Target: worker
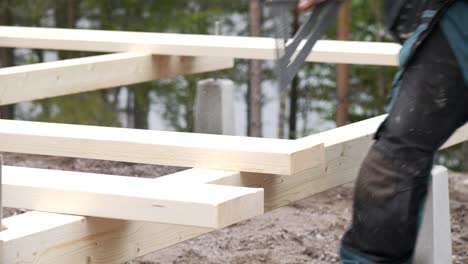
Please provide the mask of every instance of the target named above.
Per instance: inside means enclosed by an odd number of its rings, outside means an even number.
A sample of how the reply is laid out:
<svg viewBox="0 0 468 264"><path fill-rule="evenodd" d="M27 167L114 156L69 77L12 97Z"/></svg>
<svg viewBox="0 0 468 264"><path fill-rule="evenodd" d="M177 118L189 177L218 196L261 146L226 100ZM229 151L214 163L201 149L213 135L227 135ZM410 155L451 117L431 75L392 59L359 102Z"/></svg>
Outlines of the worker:
<svg viewBox="0 0 468 264"><path fill-rule="evenodd" d="M379 128L375 136L375 141L361 167L355 186L352 222L342 239L340 251L340 257L343 264L399 263L411 263L423 206L428 189L430 174L436 151L450 136L456 129L465 124L468 120L468 0L386 0L385 5L387 27L396 40L403 44L400 54L400 71L395 78L393 95L388 116ZM301 11L307 11L322 0L300 0L297 7Z"/></svg>

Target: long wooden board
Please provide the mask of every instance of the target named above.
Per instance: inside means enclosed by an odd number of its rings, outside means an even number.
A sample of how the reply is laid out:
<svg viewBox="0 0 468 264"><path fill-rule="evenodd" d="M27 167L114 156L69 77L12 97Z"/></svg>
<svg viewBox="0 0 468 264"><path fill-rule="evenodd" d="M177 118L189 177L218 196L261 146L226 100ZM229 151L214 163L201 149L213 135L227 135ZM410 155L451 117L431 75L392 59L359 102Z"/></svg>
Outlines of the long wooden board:
<svg viewBox="0 0 468 264"><path fill-rule="evenodd" d="M20 121L0 120L0 151L97 159L177 166L266 173L273 173L290 175L306 170L324 162L323 146L318 143L304 144L298 145L295 141L287 140L187 133L155 131L91 126L59 124Z"/></svg>
<svg viewBox="0 0 468 264"><path fill-rule="evenodd" d="M156 56L146 53L124 53L96 56L52 62L5 68L0 68L0 105L4 105L26 101L47 98L127 85L180 75L213 71L233 67L233 59L212 57L188 57L166 56Z"/></svg>
<svg viewBox="0 0 468 264"><path fill-rule="evenodd" d="M120 263L129 260L209 232L214 229L131 221L108 220L33 212L6 219L5 223L10 229L0 233L0 241L3 241L4 261L21 261L33 263L61 264L66 263L96 263L103 264ZM312 136L305 139L314 141L318 139L324 141L326 154L326 167L320 166L294 176L270 175L193 169L154 180L168 182L206 183L252 187L261 187L265 189L265 210L271 210L351 181L356 177L360 164L372 142L373 135L385 116L381 116ZM444 148L468 139L467 124L455 134ZM49 241L48 245L42 242Z"/></svg>
<svg viewBox="0 0 468 264"><path fill-rule="evenodd" d="M93 263L97 264L110 263L122 263L126 261L149 253L159 248L163 248L208 232L216 230L212 228L136 221L130 221L78 216L39 212L29 212L24 214L4 219L4 224L8 229L0 233L0 263L62 264L75 263ZM236 172L204 170L200 169L192 169L152 180L156 183L170 184L177 183L182 180L189 185L197 185L223 179L230 179L240 174Z"/></svg>
<svg viewBox="0 0 468 264"><path fill-rule="evenodd" d="M151 179L65 171L3 166L3 187L2 194L4 206L50 212L117 219L145 221L206 227L219 228L230 225L255 216L263 214L263 189L199 184L187 185L183 183L159 183Z"/></svg>
<svg viewBox="0 0 468 264"><path fill-rule="evenodd" d="M249 59L265 59L270 60L275 58L275 40L270 38L241 37L159 33L151 33L93 30L41 28L13 27L1 26L0 31L0 47L16 47L50 49L108 52L120 52L135 51L166 55L199 56L216 56ZM340 41L323 41L318 42L306 61L333 63L367 64L380 65L398 65L398 54L401 46L394 43L383 43Z"/></svg>

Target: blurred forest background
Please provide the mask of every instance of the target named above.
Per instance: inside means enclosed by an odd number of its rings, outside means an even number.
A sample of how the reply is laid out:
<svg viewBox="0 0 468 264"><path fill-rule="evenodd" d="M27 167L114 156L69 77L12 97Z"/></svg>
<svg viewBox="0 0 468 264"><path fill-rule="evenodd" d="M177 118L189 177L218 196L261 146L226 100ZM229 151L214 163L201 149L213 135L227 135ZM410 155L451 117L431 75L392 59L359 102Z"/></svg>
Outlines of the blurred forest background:
<svg viewBox="0 0 468 264"><path fill-rule="evenodd" d="M242 119L241 135L287 138L297 138L385 113L392 89L391 84L397 67L355 66L324 64L307 64L296 77L288 94L277 94L272 62L237 60L235 68L214 73L185 76L128 86L1 107L0 114L2 118L147 129L160 129L178 131L193 131L193 110L197 81L208 78L225 78L233 80L239 90L239 104L244 106L236 118ZM12 25L34 27L49 27L200 34L215 34L215 24L219 25L219 34L242 36L273 36L273 24L271 16L261 0L238 0L232 1L210 0L0 0L0 25ZM385 30L383 22L383 1L369 0L353 0L347 2L335 24L328 32L326 38L368 41L392 41ZM88 52L53 51L1 48L0 53L0 66L4 67L94 55ZM468 148L466 144L443 152L438 158L439 162L453 169L468 169L468 164L462 158L467 156ZM296 15L291 24L291 31L297 29L302 18Z"/></svg>

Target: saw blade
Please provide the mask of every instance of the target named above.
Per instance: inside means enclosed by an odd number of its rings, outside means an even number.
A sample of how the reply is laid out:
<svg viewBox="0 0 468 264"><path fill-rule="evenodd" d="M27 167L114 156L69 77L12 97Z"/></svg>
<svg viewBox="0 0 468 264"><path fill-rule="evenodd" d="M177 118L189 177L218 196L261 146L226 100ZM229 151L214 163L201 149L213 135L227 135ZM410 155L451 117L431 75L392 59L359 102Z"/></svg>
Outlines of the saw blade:
<svg viewBox="0 0 468 264"><path fill-rule="evenodd" d="M280 92L284 92L305 62L313 47L318 40L323 37L326 31L338 12L340 7L344 0L328 0L316 5L306 21L297 31L291 40L291 31L292 11L297 7L298 0L270 0L266 3L271 9L272 15L274 16L275 30L276 53L277 59L276 71L278 78Z"/></svg>

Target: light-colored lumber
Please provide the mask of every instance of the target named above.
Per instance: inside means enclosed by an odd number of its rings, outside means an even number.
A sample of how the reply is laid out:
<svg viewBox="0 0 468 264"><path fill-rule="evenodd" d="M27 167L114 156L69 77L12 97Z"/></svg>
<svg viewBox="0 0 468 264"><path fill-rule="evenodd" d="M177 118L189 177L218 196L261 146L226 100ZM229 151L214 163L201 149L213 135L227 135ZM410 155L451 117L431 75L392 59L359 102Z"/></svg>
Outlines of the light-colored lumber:
<svg viewBox="0 0 468 264"><path fill-rule="evenodd" d="M359 122L313 135L298 140L296 141L307 143L318 141L324 142L325 152L326 167L325 177L320 177L311 184L312 188L318 192L327 190L346 183L351 182L356 178L361 164L374 140L373 137L378 128L387 116L383 115ZM468 140L468 123L457 130L441 148L444 149ZM265 206L268 207L268 199L265 199ZM265 195L268 196L268 190L265 188Z"/></svg>
<svg viewBox="0 0 468 264"><path fill-rule="evenodd" d="M330 130L296 140L302 144L309 144L312 142L323 142L326 148L329 146L339 143L350 142L358 138L372 138L380 125L388 115L383 115L372 118L335 129ZM440 149L445 149L468 140L468 123L457 129L454 133L443 145Z"/></svg>
<svg viewBox="0 0 468 264"><path fill-rule="evenodd" d="M32 263L60 264L65 263L94 263L105 264L120 263L149 253L209 232L214 229L131 221L107 220L81 217L61 220L64 216L60 215L32 212L22 216L28 220L23 220L25 226L39 218L43 217L49 220L37 221L55 223L53 226L45 225L28 228L35 230L22 231L22 224L16 227L0 233L0 237L6 237L3 241L6 254L4 260L20 260ZM318 166L293 176L274 175L193 169L157 179L154 181L167 182L185 182L189 184L207 183L251 187L262 187L265 191L265 210L271 210L351 181L356 177L360 164L372 142L372 137L379 125L386 116L382 116L318 134L304 139L310 141L323 140L325 144L326 162L326 167ZM9 222L16 223L16 216L5 220L8 227ZM463 130L459 130L454 136L455 138ZM465 134L458 139L466 138L468 134ZM460 142L448 140L454 144ZM57 224L62 220L64 225ZM45 245L43 241L50 242Z"/></svg>
<svg viewBox="0 0 468 264"><path fill-rule="evenodd" d="M275 40L271 38L220 36L177 34L89 30L45 28L9 27L3 25L0 29L0 47L15 47L49 49L109 52L122 52L133 51L148 52L154 54L192 56L216 56L249 59L265 59L270 60L275 58ZM307 60L316 62L362 64L385 65L398 65L398 54L401 46L394 43L381 43L321 40L317 43Z"/></svg>
<svg viewBox="0 0 468 264"><path fill-rule="evenodd" d="M211 231L214 229L130 221L119 221L90 218L83 218L63 220L64 225L46 226L39 224L45 221L36 221L36 217L57 218L62 218L62 215L38 213L27 213L27 223L39 223L35 230L19 237L14 235L17 231L9 229L12 238L4 242L6 255L5 260L26 260L35 263L48 263L52 264L71 263L84 263L89 260L93 263L120 263L135 258ZM292 177L280 175L264 175L260 174L202 170L196 169L187 170L173 175L155 179L160 182L184 182L188 184L194 184L207 183L265 188L265 209L270 211L274 209L352 180L353 175L348 176L342 179L348 170L353 174L358 165L352 160L355 155L362 156L371 141L372 125L369 131L364 131L360 134L356 132L349 138L343 138L344 141L329 142L333 138L330 134L327 151L327 176L325 177L325 169L322 164ZM40 242L47 239L49 243L46 247ZM18 251L22 253L17 257L14 253ZM62 237L56 234L68 234ZM349 142L348 148L343 146ZM11 250L17 247L17 251ZM14 222L13 218L8 220Z"/></svg>
<svg viewBox="0 0 468 264"><path fill-rule="evenodd" d="M316 143L298 145L295 141L287 140L185 133L102 127L5 120L0 120L0 151L84 158L177 166L266 173L273 173L290 175L306 170L324 162L323 145Z"/></svg>
<svg viewBox="0 0 468 264"><path fill-rule="evenodd" d="M69 263L87 264L122 263L126 261L214 230L213 228L166 224L138 221L129 221L38 212L30 212L15 216L5 219L5 224L8 229L0 233L0 241L3 253L0 263L62 264ZM186 184L190 186L228 179L238 176L239 172L205 170L201 169L192 169L152 180L156 183L169 184Z"/></svg>
<svg viewBox="0 0 468 264"><path fill-rule="evenodd" d="M200 184L196 185L186 185L182 182L178 184L158 183L150 179L54 170L49 170L3 166L3 190L4 206L50 212L117 219L146 221L217 228L227 226L255 216L263 214L263 189L249 188Z"/></svg>
<svg viewBox="0 0 468 264"><path fill-rule="evenodd" d="M452 246L450 216L448 173L447 169L441 166L434 166L432 173L432 178L424 207L424 211L414 255L413 260L413 264L427 264L452 263Z"/></svg>
<svg viewBox="0 0 468 264"><path fill-rule="evenodd" d="M468 141L468 123L466 123L466 124L457 130L444 144L441 148L444 149L454 145L456 145L465 141Z"/></svg>
<svg viewBox="0 0 468 264"><path fill-rule="evenodd" d="M226 178L213 181L213 183L228 184L238 186L265 188L265 211L269 211L316 194L353 181L357 176L360 166L370 147L374 141L373 137L379 126L387 116L383 115L377 117L303 138L295 141L299 144L310 144L313 142L323 142L325 149L325 166L318 166L307 171L293 175L292 177L286 177L283 175L265 175L254 173L241 173L239 177L231 177L229 181ZM441 150L468 140L467 124L456 131L452 137L441 148Z"/></svg>
<svg viewBox="0 0 468 264"><path fill-rule="evenodd" d="M20 66L5 68L0 68L0 105L4 105L26 101L47 98L127 85L180 75L212 71L233 67L233 59L212 57L189 57L167 56L156 56L146 53L123 53L97 56Z"/></svg>

